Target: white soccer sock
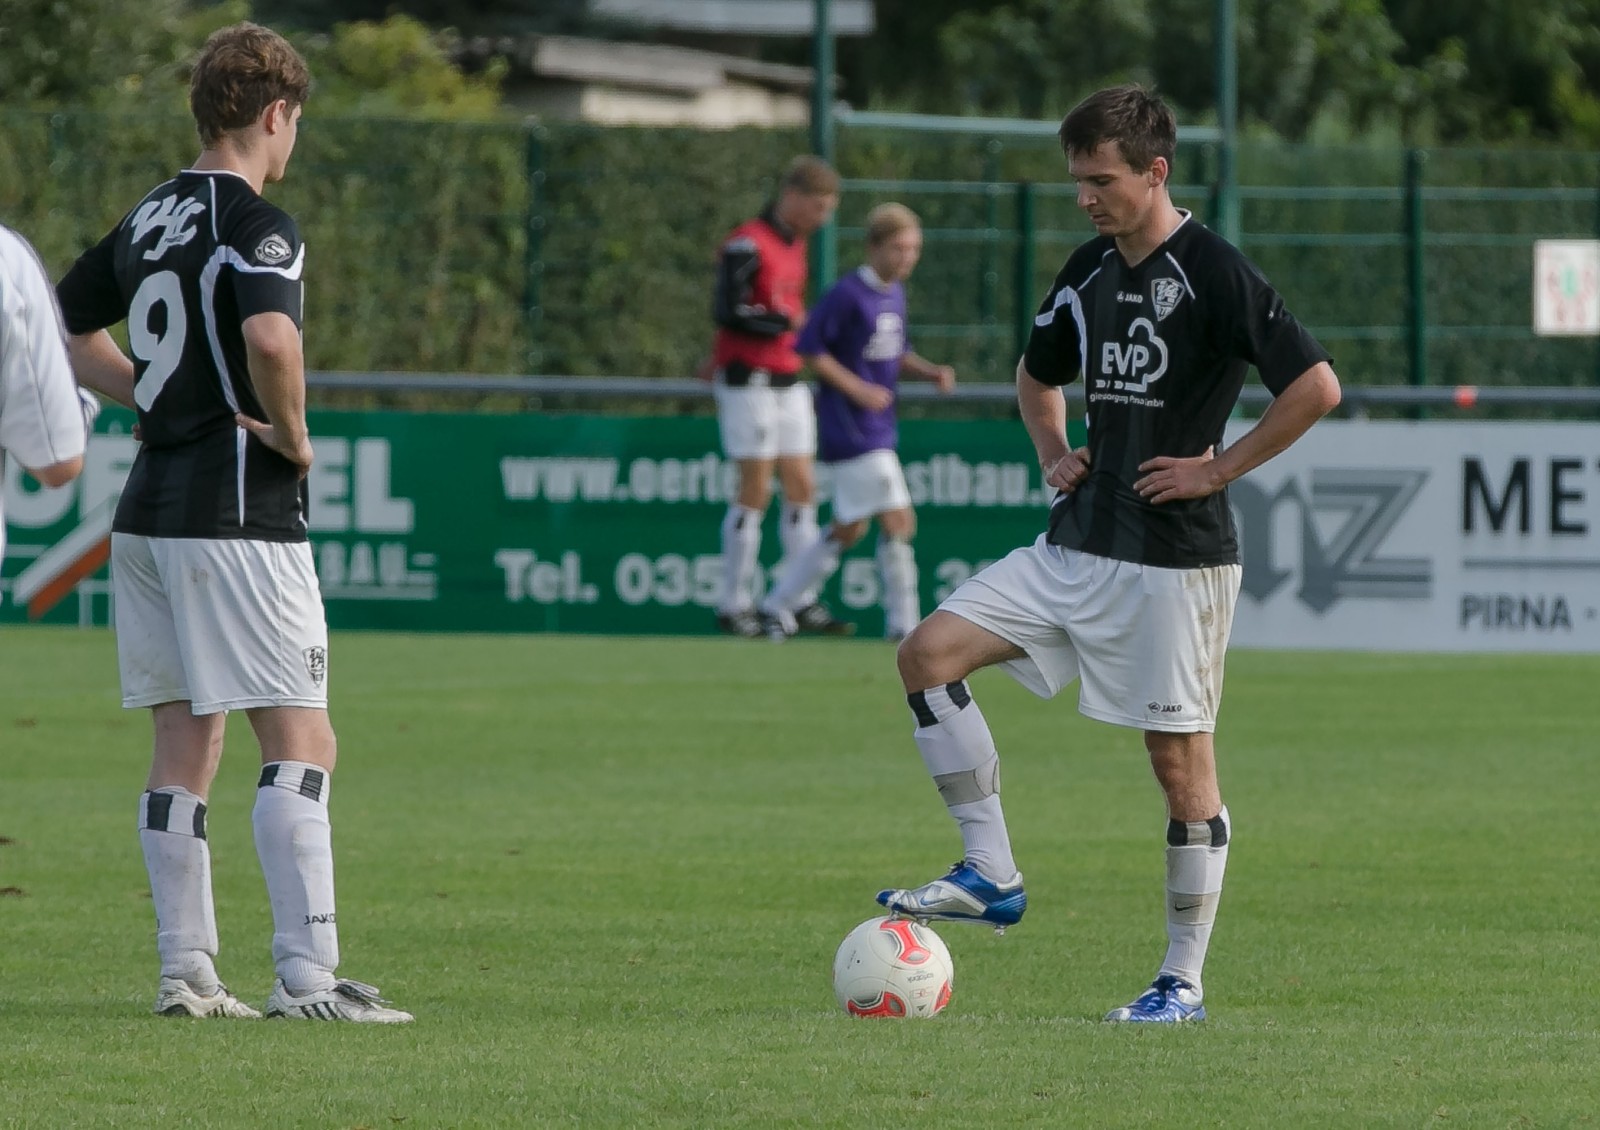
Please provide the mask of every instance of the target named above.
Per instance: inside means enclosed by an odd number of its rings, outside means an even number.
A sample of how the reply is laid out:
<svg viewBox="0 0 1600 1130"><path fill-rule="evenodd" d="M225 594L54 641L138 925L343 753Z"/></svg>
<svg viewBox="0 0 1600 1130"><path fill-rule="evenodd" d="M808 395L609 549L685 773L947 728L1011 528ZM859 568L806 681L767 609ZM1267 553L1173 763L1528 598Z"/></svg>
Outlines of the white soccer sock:
<svg viewBox="0 0 1600 1130"><path fill-rule="evenodd" d="M295 761L278 761L263 766L253 813L255 842L270 897L274 922L272 953L277 972L290 991L299 995L332 987L339 958L330 827L327 805L330 775L321 768Z"/></svg>
<svg viewBox="0 0 1600 1130"><path fill-rule="evenodd" d="M920 619L920 605L917 569L913 550L910 542L895 538L879 537L876 556L884 587L883 604L886 615L886 634L893 638L903 638L916 626Z"/></svg>
<svg viewBox="0 0 1600 1130"><path fill-rule="evenodd" d="M719 612L727 616L751 607L750 588L760 551L762 512L735 504L730 505L721 526L721 537L724 584Z"/></svg>
<svg viewBox="0 0 1600 1130"><path fill-rule="evenodd" d="M801 558L823 538L818 526L816 505L810 504L797 504L785 502L782 508L780 531L783 558L780 583L787 580L791 572L795 571ZM804 608L817 601L819 589L826 576L821 576L795 592L788 606L793 609ZM834 568L838 564L835 555Z"/></svg>
<svg viewBox="0 0 1600 1130"><path fill-rule="evenodd" d="M818 538L796 556L789 559L777 583L762 602L762 611L775 612L781 609L793 612L806 607L815 601L817 591L838 567L841 548L830 535Z"/></svg>
<svg viewBox="0 0 1600 1130"><path fill-rule="evenodd" d="M170 786L143 793L140 798L139 836L147 869L157 921L157 944L162 976L182 979L203 996L216 991L219 982L214 963L218 942L211 882L210 854L206 836L206 805L198 796L181 787Z"/></svg>
<svg viewBox="0 0 1600 1130"><path fill-rule="evenodd" d="M964 847L964 858L992 882L1009 883L1017 872L1000 801L999 761L987 723L963 680L908 694L908 702L918 722L914 737L929 772L949 810L960 826Z"/></svg>
<svg viewBox="0 0 1600 1130"><path fill-rule="evenodd" d="M1202 988L1202 973L1222 888L1232 827L1226 806L1218 815L1208 820L1187 822L1168 820L1166 859L1166 912L1169 947L1159 973L1172 974L1190 983L1199 992Z"/></svg>

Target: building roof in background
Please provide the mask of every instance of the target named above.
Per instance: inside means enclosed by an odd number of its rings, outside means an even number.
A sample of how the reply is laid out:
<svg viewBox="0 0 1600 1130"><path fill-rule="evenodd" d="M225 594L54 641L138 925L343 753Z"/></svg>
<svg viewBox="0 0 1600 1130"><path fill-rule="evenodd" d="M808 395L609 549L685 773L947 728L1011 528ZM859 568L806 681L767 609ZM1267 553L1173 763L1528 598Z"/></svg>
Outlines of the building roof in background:
<svg viewBox="0 0 1600 1130"><path fill-rule="evenodd" d="M814 0L589 0L590 13L643 26L692 33L769 36L809 36L813 31ZM831 0L829 23L835 36L864 36L872 33L875 26L874 0Z"/></svg>
<svg viewBox="0 0 1600 1130"><path fill-rule="evenodd" d="M515 38L476 38L462 42L457 56L482 60L497 56L507 59L514 71L543 78L583 83L604 83L628 88L684 93L695 93L721 87L732 79L774 90L802 92L812 89L812 69L766 62L699 49L553 36Z"/></svg>

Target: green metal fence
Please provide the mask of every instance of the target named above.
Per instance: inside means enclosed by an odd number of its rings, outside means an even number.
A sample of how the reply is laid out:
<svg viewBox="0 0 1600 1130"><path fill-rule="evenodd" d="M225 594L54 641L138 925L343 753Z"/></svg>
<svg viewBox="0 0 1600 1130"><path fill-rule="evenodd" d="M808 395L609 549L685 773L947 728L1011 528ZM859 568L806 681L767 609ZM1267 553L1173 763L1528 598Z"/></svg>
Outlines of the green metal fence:
<svg viewBox="0 0 1600 1130"><path fill-rule="evenodd" d="M297 216L308 244L308 360L313 368L678 377L690 372L709 344L709 285L717 241L728 228L761 206L788 157L807 146L801 131L706 131L521 124L480 125L307 118L289 179L269 193ZM1530 331L1533 240L1600 234L1600 154L1309 147L1254 143L1238 149L1242 244L1335 354L1340 374L1352 384L1594 385L1600 378L1600 347L1591 339L1538 338ZM1052 139L1022 135L943 135L861 125L841 130L835 156L847 180L839 220L841 269L859 257L863 216L874 203L898 198L924 215L928 248L911 288L912 338L926 354L953 361L967 380L1007 380L1032 311L1067 252L1089 234ZM101 113L0 111L0 218L33 238L58 272L157 180L192 160L196 146L187 120ZM1177 201L1212 219L1218 158L1212 141L1182 143L1175 173Z"/></svg>

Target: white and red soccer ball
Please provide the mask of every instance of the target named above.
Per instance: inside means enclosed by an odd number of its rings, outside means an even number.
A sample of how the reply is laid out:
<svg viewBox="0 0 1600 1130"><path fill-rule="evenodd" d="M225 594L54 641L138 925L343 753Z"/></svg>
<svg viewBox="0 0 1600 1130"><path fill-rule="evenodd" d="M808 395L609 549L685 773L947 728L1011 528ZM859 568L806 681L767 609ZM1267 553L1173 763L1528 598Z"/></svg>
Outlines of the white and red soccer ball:
<svg viewBox="0 0 1600 1130"><path fill-rule="evenodd" d="M833 986L841 1007L853 1016L902 1018L935 1016L948 1004L953 988L953 963L944 942L931 928L911 920L880 917L863 922L848 934L837 951L833 969Z"/></svg>

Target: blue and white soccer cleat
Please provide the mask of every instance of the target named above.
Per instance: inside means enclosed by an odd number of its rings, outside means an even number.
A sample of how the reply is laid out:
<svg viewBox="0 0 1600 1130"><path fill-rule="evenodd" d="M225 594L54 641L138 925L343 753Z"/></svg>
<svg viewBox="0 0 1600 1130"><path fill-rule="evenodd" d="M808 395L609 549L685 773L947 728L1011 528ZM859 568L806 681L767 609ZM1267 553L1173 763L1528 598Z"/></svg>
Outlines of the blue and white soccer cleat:
<svg viewBox="0 0 1600 1130"><path fill-rule="evenodd" d="M1130 1004L1112 1010L1103 1018L1108 1022L1159 1023L1171 1024L1203 1020L1206 1014L1199 993L1188 982L1169 974L1162 974L1152 983L1151 987Z"/></svg>
<svg viewBox="0 0 1600 1130"><path fill-rule="evenodd" d="M875 898L877 902L895 914L925 922L932 920L980 923L992 925L998 934L1019 922L1026 909L1027 901L1020 872L1009 883L997 884L984 877L978 870L963 860L954 864L947 875L914 889L892 889L880 891Z"/></svg>

